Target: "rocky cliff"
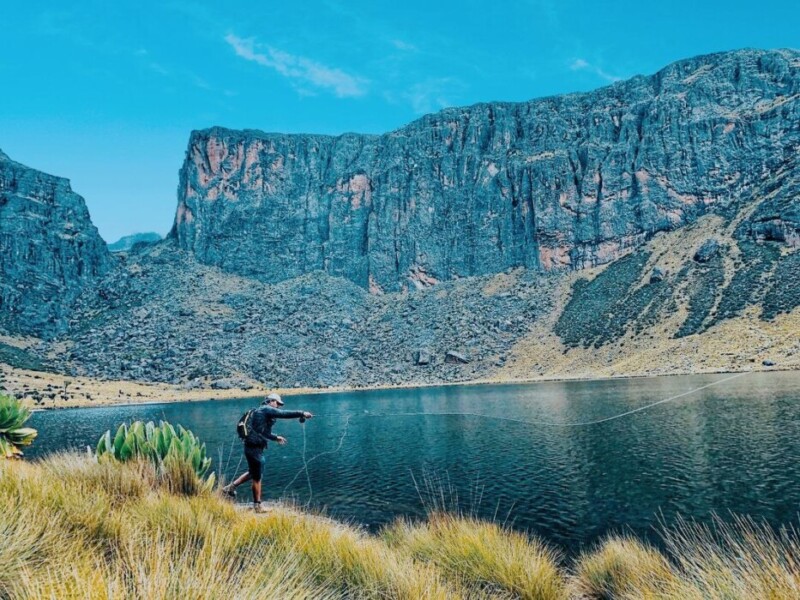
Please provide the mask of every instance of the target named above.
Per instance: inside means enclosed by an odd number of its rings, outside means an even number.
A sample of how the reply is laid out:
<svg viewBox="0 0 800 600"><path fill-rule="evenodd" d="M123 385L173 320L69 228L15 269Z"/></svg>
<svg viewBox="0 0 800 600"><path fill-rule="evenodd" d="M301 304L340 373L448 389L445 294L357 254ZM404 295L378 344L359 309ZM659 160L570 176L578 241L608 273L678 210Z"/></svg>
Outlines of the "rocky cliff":
<svg viewBox="0 0 800 600"><path fill-rule="evenodd" d="M469 276L493 274L518 266L540 270L579 269L611 262L661 231L675 230L710 212L731 216L774 174L792 167L800 141L800 54L796 50L762 51L747 50L700 57L675 63L652 76L640 76L590 93L566 95L520 103L495 103L443 110L386 135L287 135L213 128L192 133L179 184L179 201L172 236L202 263L273 283L319 269L348 279L374 292L391 291ZM800 244L797 204L778 187L765 213L751 216L748 235Z"/></svg>
<svg viewBox="0 0 800 600"><path fill-rule="evenodd" d="M178 212L169 239L110 257L88 219L82 200L61 180L0 159L0 361L16 372L0 365L0 386L48 402L56 396L39 375L17 375L35 368L111 381L167 382L176 390L434 383L490 379L661 374L800 367L800 53L743 51L681 61L650 77L640 77L598 91L518 104L490 104L446 110L384 136L299 136L213 129L193 133L180 179ZM4 335L5 330L59 337L45 341Z"/></svg>
<svg viewBox="0 0 800 600"><path fill-rule="evenodd" d="M84 288L112 269L112 259L91 220L83 198L72 191L68 180L43 173L19 164L0 151L0 326L13 332L50 336L65 329L71 304Z"/></svg>

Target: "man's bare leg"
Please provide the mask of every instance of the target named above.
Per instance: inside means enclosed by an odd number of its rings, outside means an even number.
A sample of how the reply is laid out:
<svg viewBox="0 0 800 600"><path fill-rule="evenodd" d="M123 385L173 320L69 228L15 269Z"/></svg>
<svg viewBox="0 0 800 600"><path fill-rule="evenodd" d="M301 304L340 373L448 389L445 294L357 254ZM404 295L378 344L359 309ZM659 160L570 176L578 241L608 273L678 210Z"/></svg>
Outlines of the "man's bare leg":
<svg viewBox="0 0 800 600"><path fill-rule="evenodd" d="M252 485L252 490L253 502L257 505L261 503L262 484L261 481L253 481L251 485Z"/></svg>
<svg viewBox="0 0 800 600"><path fill-rule="evenodd" d="M251 478L249 471L244 473L235 480L231 484L234 489L240 485L250 480Z"/></svg>
<svg viewBox="0 0 800 600"><path fill-rule="evenodd" d="M235 498L236 494L236 488L243 483L251 479L249 471L244 473L235 480L230 484L222 488L223 494L230 498Z"/></svg>

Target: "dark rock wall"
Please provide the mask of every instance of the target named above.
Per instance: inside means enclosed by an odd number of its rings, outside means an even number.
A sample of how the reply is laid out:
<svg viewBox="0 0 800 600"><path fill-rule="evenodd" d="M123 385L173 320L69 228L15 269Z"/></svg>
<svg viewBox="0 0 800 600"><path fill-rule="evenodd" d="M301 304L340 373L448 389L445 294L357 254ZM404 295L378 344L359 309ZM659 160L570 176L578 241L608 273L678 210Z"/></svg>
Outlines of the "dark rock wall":
<svg viewBox="0 0 800 600"><path fill-rule="evenodd" d="M72 191L68 180L43 173L16 163L0 152L0 326L14 332L48 336L64 330L71 303L84 288L111 269L113 263L104 243L91 221L83 198Z"/></svg>
<svg viewBox="0 0 800 600"><path fill-rule="evenodd" d="M348 279L375 292L427 286L438 281L499 272L516 265L545 270L583 268L613 261L658 231L675 229L710 211L724 212L751 197L750 188L794 159L800 138L800 52L747 50L700 57L676 63L650 77L641 76L589 93L560 96L521 103L495 103L443 110L388 134L327 136L270 134L214 128L192 133L180 179L179 200L172 236L204 263L273 283L319 269ZM800 244L796 202L778 197L787 207L783 215L763 214L752 234Z"/></svg>

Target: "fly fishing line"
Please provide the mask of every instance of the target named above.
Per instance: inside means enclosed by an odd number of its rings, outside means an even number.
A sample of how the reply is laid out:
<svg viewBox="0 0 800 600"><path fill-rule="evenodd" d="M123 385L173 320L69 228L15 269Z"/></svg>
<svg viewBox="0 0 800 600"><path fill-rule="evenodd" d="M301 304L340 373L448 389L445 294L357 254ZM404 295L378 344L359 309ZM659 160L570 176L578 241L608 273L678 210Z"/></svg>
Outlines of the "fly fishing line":
<svg viewBox="0 0 800 600"><path fill-rule="evenodd" d="M752 372L742 372L658 401L608 417L587 421L562 422L526 420L473 412L417 412L395 413L366 413L359 415L347 415L344 431L336 448L318 454L307 460L306 455L307 442L305 424L303 424L303 447L302 454L303 466L286 486L283 491L282 496L304 471L305 472L309 491L308 505L313 497L313 491L308 466L311 462L324 455L333 455L338 453L341 449L348 432L351 417L360 415L362 418L389 417L436 416L464 416L523 424L533 426L558 427L564 428L594 426L619 419L645 411L657 406L683 398L709 388L747 375ZM318 415L317 418L340 416L336 414Z"/></svg>

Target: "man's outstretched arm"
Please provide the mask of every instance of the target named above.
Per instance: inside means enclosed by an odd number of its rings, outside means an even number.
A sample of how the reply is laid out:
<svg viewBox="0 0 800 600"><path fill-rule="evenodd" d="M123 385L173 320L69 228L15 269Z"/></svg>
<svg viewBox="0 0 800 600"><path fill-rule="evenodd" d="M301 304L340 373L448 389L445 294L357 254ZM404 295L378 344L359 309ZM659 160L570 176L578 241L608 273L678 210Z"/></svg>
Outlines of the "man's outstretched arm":
<svg viewBox="0 0 800 600"><path fill-rule="evenodd" d="M276 419L287 419L310 418L311 413L304 411L292 411L279 409L267 406L268 407L263 407L264 413Z"/></svg>

